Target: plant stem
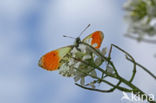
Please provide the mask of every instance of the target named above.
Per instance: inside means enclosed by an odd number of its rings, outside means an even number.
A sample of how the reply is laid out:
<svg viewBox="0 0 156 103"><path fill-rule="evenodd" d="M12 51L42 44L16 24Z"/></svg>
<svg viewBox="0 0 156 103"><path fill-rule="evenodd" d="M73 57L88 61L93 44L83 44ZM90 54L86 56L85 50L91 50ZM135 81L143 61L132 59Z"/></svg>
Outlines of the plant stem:
<svg viewBox="0 0 156 103"><path fill-rule="evenodd" d="M95 68L101 72L103 73L101 74L106 74L106 75L111 77L120 81L120 83L117 85L115 85L105 80L95 76L90 75L92 74L82 72L85 74L92 77L93 78L101 81L113 87L114 87L112 91L114 91L116 89L127 92L133 92L137 97L139 92L139 96L145 95L147 97L139 98L145 100L146 100L150 103L156 103L153 99L153 102L150 97L140 89L133 84L132 81L134 78L136 71L136 65L137 65L147 72L148 73L154 78L156 78L154 74L153 74L147 69L141 65L139 63L135 62L134 58L128 53L119 47L113 44L111 46L112 49L112 46L116 47L118 49L124 53L126 54L126 59L132 62L133 64L134 62L133 74L130 80L129 81L125 79L119 75L115 66L111 60L110 59L110 53L109 51L109 56L108 58L104 56L96 49L86 43L82 42L81 43L87 46L92 49L94 53L95 53L99 56L103 58L103 60L106 60L112 67L115 73L115 75L109 74L104 70L102 68L98 67L94 64L89 64L84 61L76 59L87 65ZM103 92L108 92L105 90L101 90L97 89L89 88L75 84L78 86L82 88L94 91ZM123 83L131 88L132 89L122 88L124 87L119 86L121 82L122 84ZM109 50L111 51L113 50Z"/></svg>
<svg viewBox="0 0 156 103"><path fill-rule="evenodd" d="M136 62L134 63L140 67L150 75L156 80L156 76L146 68L140 64ZM131 59L127 58L128 61L129 59L129 61L133 62Z"/></svg>
<svg viewBox="0 0 156 103"><path fill-rule="evenodd" d="M133 84L125 79L121 77L119 77L119 80L123 81L122 82L130 87L135 91L132 92L136 94L140 93L140 95L146 95L147 97L148 98L142 98L143 100L148 99L146 100L150 103L156 103L156 101L150 101L150 97L145 93Z"/></svg>

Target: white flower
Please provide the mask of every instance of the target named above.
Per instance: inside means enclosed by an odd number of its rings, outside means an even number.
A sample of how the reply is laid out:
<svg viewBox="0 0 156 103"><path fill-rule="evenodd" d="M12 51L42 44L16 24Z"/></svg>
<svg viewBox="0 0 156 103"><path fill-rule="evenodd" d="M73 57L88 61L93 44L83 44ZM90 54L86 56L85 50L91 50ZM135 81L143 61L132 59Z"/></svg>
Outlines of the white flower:
<svg viewBox="0 0 156 103"><path fill-rule="evenodd" d="M139 21L134 23L130 26L128 31L132 33L136 33L140 35L141 36L142 34L142 36L146 34L151 35L152 35L156 34L156 29L154 29L154 27L152 25L148 24L147 25L148 17L144 17L143 19Z"/></svg>
<svg viewBox="0 0 156 103"><path fill-rule="evenodd" d="M74 81L76 82L80 80L80 84L83 85L85 84L85 76L81 74L76 74L75 78L74 76ZM77 71L77 73L78 73L78 72Z"/></svg>
<svg viewBox="0 0 156 103"><path fill-rule="evenodd" d="M91 55L87 54L88 55L83 56L82 60L84 60L91 59Z"/></svg>
<svg viewBox="0 0 156 103"><path fill-rule="evenodd" d="M74 76L75 72L75 70L71 68L66 64L65 63L61 65L59 69L59 74L61 74L61 75L66 77L70 77Z"/></svg>
<svg viewBox="0 0 156 103"><path fill-rule="evenodd" d="M100 66L102 62L102 58L101 57L97 57L95 60L95 62L96 66Z"/></svg>
<svg viewBox="0 0 156 103"><path fill-rule="evenodd" d="M74 81L76 82L80 82L81 85L85 85L85 79L88 75L88 74L96 77L97 75L95 68L89 65L86 65L84 62L85 62L88 64L92 63L98 66L100 66L103 62L102 58L101 57L97 52L95 54L95 50L94 50L91 48L83 44L79 44L78 47L74 47L69 54L64 57L61 63L61 65L59 69L59 73L64 76L69 77L74 77ZM107 51L107 48L103 48L101 52L99 49L96 49L97 51L103 55L105 55ZM95 88L94 83L90 83L90 86L92 86L92 88ZM91 42L91 39L89 39L88 42ZM75 57L77 59L74 59ZM74 58L72 58L73 56ZM96 57L96 61L95 59ZM83 62L81 61L85 61Z"/></svg>
<svg viewBox="0 0 156 103"><path fill-rule="evenodd" d="M80 62L78 62L74 64L75 69L76 68L79 68L82 63Z"/></svg>
<svg viewBox="0 0 156 103"><path fill-rule="evenodd" d="M102 49L102 55L105 56L107 52L107 48L106 47Z"/></svg>
<svg viewBox="0 0 156 103"><path fill-rule="evenodd" d="M74 56L77 52L79 52L75 46L71 51L71 52Z"/></svg>
<svg viewBox="0 0 156 103"><path fill-rule="evenodd" d="M95 70L92 70L91 73L92 76L97 76L97 74Z"/></svg>
<svg viewBox="0 0 156 103"><path fill-rule="evenodd" d="M82 51L81 52L85 53L86 51L87 46L83 44L79 44L78 48Z"/></svg>
<svg viewBox="0 0 156 103"><path fill-rule="evenodd" d="M82 67L77 68L77 70L74 77L74 81L76 82L80 80L80 84L83 85L85 84L85 76L86 78L87 74L91 74L93 76L97 76L97 74L93 67L87 66L89 67L84 68L80 68ZM86 65L85 64L85 66L86 66Z"/></svg>
<svg viewBox="0 0 156 103"><path fill-rule="evenodd" d="M95 86L96 81L95 83L94 81L89 83L85 86L91 86L94 90Z"/></svg>
<svg viewBox="0 0 156 103"><path fill-rule="evenodd" d="M152 26L151 23L156 17L156 0L127 0L127 2L125 2L124 7L124 8L127 12L126 13L125 19L128 21L129 25L128 29L127 34L137 34L139 36L138 39L139 40L140 40L146 35L151 36L156 35L156 28L153 24Z"/></svg>
<svg viewBox="0 0 156 103"><path fill-rule="evenodd" d="M107 65L106 70L109 74L114 74L114 69L112 67L108 66Z"/></svg>
<svg viewBox="0 0 156 103"><path fill-rule="evenodd" d="M80 80L80 76L75 76L74 79L75 83L76 82Z"/></svg>
<svg viewBox="0 0 156 103"><path fill-rule="evenodd" d="M72 56L75 57L77 55L75 54L79 52L75 46L71 51Z"/></svg>
<svg viewBox="0 0 156 103"><path fill-rule="evenodd" d="M155 13L156 9L156 5L154 5L150 3L148 3L147 8L147 14L151 17L156 17L156 11Z"/></svg>
<svg viewBox="0 0 156 103"><path fill-rule="evenodd" d="M154 27L155 31L156 29L156 18L154 18L150 23L150 25Z"/></svg>
<svg viewBox="0 0 156 103"><path fill-rule="evenodd" d="M75 46L71 51L72 54L74 54L78 52L79 52Z"/></svg>
<svg viewBox="0 0 156 103"><path fill-rule="evenodd" d="M83 85L85 84L85 78L83 77L81 77L80 84Z"/></svg>
<svg viewBox="0 0 156 103"><path fill-rule="evenodd" d="M76 61L72 58L71 58L68 64L70 66L74 65Z"/></svg>
<svg viewBox="0 0 156 103"><path fill-rule="evenodd" d="M88 47L88 51L90 51L93 54L93 56L101 56L97 53L100 52L100 49L96 48L93 49L94 48ZM96 49L94 50L94 49ZM97 50L95 51L95 50ZM96 52L97 51L97 52ZM89 52L88 53L89 53Z"/></svg>

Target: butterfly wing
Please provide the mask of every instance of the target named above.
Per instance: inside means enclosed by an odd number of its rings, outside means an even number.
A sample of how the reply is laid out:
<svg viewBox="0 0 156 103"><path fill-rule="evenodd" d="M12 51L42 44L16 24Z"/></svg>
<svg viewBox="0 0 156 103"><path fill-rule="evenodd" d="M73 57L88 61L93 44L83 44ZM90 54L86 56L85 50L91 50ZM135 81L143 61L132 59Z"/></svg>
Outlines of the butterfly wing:
<svg viewBox="0 0 156 103"><path fill-rule="evenodd" d="M104 36L103 32L99 31L96 31L94 32L83 39L82 41L91 45L96 48L100 48L101 44L103 40Z"/></svg>
<svg viewBox="0 0 156 103"><path fill-rule="evenodd" d="M66 47L60 48L49 52L42 56L39 61L38 64L39 66L49 71L53 71L58 69L59 68L61 59L68 53L69 53L72 48L72 46L68 46Z"/></svg>

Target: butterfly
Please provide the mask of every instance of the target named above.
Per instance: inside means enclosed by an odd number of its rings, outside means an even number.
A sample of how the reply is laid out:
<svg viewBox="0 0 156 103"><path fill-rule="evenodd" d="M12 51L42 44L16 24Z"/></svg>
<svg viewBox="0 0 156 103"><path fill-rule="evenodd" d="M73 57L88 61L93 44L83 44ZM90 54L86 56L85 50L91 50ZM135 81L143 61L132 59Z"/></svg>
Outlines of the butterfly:
<svg viewBox="0 0 156 103"><path fill-rule="evenodd" d="M58 70L61 65L60 61L71 51L73 47L77 47L79 44L81 40L80 41L80 36L75 39L75 44L70 46L63 47L49 52L42 56L39 61L38 64L41 67L46 70L51 71ZM83 39L82 42L83 42L87 43L95 48L100 48L102 42L104 37L104 35L102 31L96 31L94 32Z"/></svg>

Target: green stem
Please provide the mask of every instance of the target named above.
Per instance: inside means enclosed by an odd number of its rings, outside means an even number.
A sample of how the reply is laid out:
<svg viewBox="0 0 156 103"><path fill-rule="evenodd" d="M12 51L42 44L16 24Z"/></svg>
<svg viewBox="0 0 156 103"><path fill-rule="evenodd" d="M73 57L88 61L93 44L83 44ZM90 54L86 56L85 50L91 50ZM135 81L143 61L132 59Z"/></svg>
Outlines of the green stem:
<svg viewBox="0 0 156 103"><path fill-rule="evenodd" d="M155 101L150 101L150 97L145 93L133 84L128 81L125 79L121 77L117 78L123 82L123 83L127 85L133 89L133 93L136 94L140 93L138 94L142 95L146 95L147 97L148 98L145 97L140 99L146 100L145 99L150 103L156 103Z"/></svg>
<svg viewBox="0 0 156 103"><path fill-rule="evenodd" d="M135 63L136 65L140 67L150 75L156 80L156 76L146 68L140 64L136 62ZM127 60L131 61L132 63L133 61L127 57Z"/></svg>
<svg viewBox="0 0 156 103"><path fill-rule="evenodd" d="M120 86L119 85L121 81L119 81L117 85L115 85L107 81L100 78L96 76L94 76L88 73L81 71L83 70L75 69L78 71L84 74L93 78L101 81L115 88L116 88L121 91L127 92L131 92L134 91ZM82 86L81 85L81 87L82 87Z"/></svg>
<svg viewBox="0 0 156 103"><path fill-rule="evenodd" d="M75 84L80 87L84 89L87 89L88 90L100 92L107 93L113 92L116 88L118 88L121 82L120 80L117 85L112 88L108 90L102 90L93 88L89 88L76 83Z"/></svg>
<svg viewBox="0 0 156 103"><path fill-rule="evenodd" d="M100 56L105 60L110 63L110 64L113 68L115 72L115 76L113 75L109 75L107 76L111 76L111 77L116 79L120 81L128 86L132 89L133 93L137 95L139 93L141 95L146 95L146 97L147 98L144 97L140 99L144 99L142 100L148 99L146 100L150 103L156 103L155 101L150 101L150 97L145 93L133 84L132 83L132 79L133 81L136 71L136 65L140 66L142 66L135 62L134 58L128 53L122 49L117 46L113 44L111 45L113 46L120 50L121 51L127 55L125 56L128 56L132 59L129 59L130 61L134 63L135 67L133 71L134 72L131 79L129 80L131 81L128 81L120 76L117 71L113 63L110 59L110 57L108 57L108 58L104 56L97 50L91 46L86 43L83 42L81 43L89 47ZM94 66L96 65L88 64L89 65L93 67L98 69L99 70L103 73L107 75L108 73L104 70L99 67ZM97 77L93 77L95 78L110 85L110 84L111 83L109 83L102 79ZM117 86L116 88L122 91L125 91L121 89L120 86ZM146 72L152 74L145 68L143 68ZM88 74L88 75L92 77L92 76ZM114 87L114 85L111 85L112 86Z"/></svg>

